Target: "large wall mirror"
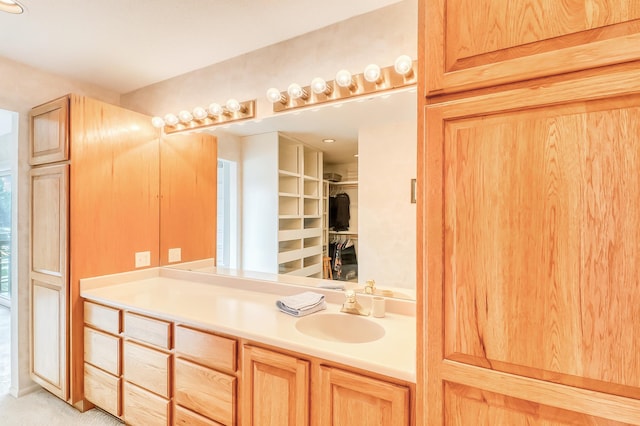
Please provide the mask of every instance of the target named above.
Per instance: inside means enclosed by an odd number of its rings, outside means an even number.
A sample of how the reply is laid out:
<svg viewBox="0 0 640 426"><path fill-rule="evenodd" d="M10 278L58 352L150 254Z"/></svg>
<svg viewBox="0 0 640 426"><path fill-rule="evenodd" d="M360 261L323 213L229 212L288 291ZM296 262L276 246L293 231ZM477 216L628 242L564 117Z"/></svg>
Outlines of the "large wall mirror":
<svg viewBox="0 0 640 426"><path fill-rule="evenodd" d="M218 138L217 213L211 220L217 223L217 267L207 263L175 264L164 262L170 266L208 272L249 276L299 284L318 285L363 289L367 280L374 280L377 290L390 297L415 299L416 212L412 197L412 181L416 176L416 92L410 88L390 94L354 100L342 104L277 114L267 118L208 131ZM191 233L202 232L185 223ZM349 213L345 220L345 199Z"/></svg>

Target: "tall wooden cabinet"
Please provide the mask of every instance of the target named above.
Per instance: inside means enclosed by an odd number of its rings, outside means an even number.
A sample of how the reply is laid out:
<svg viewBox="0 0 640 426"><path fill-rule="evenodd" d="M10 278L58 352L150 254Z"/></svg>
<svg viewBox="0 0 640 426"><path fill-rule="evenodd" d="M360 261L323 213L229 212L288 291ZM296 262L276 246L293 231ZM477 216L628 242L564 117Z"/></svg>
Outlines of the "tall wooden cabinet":
<svg viewBox="0 0 640 426"><path fill-rule="evenodd" d="M70 95L34 108L31 113L31 232L30 279L31 333L31 367L33 379L54 394L82 409L83 393L83 308L79 294L79 279L135 269L135 252L150 251L152 266L158 266L159 227L159 132L151 126L148 116L81 96Z"/></svg>
<svg viewBox="0 0 640 426"><path fill-rule="evenodd" d="M640 356L636 348L640 333L640 125L640 1L579 2L426 0L421 2L421 107L423 143L419 147L420 200L419 205L419 315L418 416L422 425L502 424L515 425L617 425L640 424Z"/></svg>

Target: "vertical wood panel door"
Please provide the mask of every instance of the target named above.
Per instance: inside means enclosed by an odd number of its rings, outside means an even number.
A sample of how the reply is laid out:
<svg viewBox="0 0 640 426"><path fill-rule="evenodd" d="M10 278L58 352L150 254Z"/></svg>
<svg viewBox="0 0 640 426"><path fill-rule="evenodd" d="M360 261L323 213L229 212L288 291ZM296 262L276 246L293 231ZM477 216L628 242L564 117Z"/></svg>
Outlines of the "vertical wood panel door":
<svg viewBox="0 0 640 426"><path fill-rule="evenodd" d="M31 348L30 355L31 373L33 380L62 399L68 399L68 380L67 359L68 337L67 329L68 321L67 308L68 292L68 243L68 180L69 166L63 164L35 169L31 170L31 201L30 210L31 214L30 283L30 330Z"/></svg>
<svg viewBox="0 0 640 426"><path fill-rule="evenodd" d="M38 165L62 161L69 159L69 138L68 129L69 97L64 97L33 108L30 114L30 152L29 163L32 165Z"/></svg>
<svg viewBox="0 0 640 426"><path fill-rule="evenodd" d="M427 76L427 92L431 94L451 92L489 86L636 60L640 58L640 0L591 0L569 1L539 0L425 0L425 27L420 30L428 33L425 39L426 60L430 67Z"/></svg>
<svg viewBox="0 0 640 426"><path fill-rule="evenodd" d="M309 362L290 356L251 346L245 346L243 361L243 376L242 421L244 425L263 426L275 425L304 426L309 424Z"/></svg>
<svg viewBox="0 0 640 426"><path fill-rule="evenodd" d="M319 426L405 426L410 424L409 403L409 388L352 373L331 367L320 366L320 397L319 406L315 411L319 416Z"/></svg>
<svg viewBox="0 0 640 426"><path fill-rule="evenodd" d="M640 299L640 97L638 93L637 71L627 66L577 81L567 81L427 106L427 144L424 161L429 185L441 189L428 192L426 220L428 238L424 255L428 266L427 333L424 337L429 403L426 417L432 425L517 424L640 424Z"/></svg>

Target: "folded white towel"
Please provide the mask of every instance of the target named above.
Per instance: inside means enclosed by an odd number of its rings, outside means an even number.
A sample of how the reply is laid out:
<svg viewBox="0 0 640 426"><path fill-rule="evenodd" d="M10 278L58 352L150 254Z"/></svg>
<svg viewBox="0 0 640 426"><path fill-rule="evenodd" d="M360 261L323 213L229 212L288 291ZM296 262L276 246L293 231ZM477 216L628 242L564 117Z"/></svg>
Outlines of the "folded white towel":
<svg viewBox="0 0 640 426"><path fill-rule="evenodd" d="M307 315L327 308L324 295L309 291L294 295L284 297L276 301L277 307L283 312L293 316L299 317Z"/></svg>

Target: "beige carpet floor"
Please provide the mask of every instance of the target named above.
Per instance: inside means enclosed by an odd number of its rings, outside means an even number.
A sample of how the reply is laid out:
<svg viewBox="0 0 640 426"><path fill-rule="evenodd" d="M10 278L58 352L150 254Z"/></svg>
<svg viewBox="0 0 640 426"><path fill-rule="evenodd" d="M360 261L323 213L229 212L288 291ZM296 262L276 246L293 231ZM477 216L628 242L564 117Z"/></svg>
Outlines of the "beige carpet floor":
<svg viewBox="0 0 640 426"><path fill-rule="evenodd" d="M10 379L10 354L9 350L10 342L10 310L0 305L0 426L74 426L79 425L102 426L122 425L119 420L99 410L94 409L81 413L75 409L44 390L37 391L17 399L9 395Z"/></svg>

